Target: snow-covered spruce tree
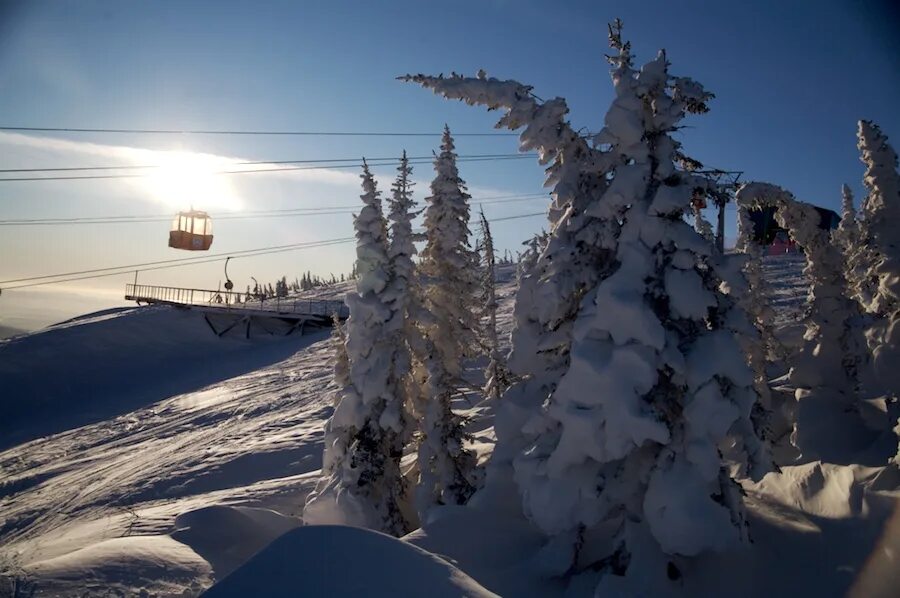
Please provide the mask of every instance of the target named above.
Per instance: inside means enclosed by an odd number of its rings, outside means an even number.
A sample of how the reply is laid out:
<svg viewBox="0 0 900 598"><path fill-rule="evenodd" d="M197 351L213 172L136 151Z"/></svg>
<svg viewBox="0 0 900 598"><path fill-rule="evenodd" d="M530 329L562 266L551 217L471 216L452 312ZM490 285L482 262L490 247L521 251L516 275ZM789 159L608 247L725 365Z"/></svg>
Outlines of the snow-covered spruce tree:
<svg viewBox="0 0 900 598"><path fill-rule="evenodd" d="M418 449L419 483L416 493L416 502L421 517L434 505L464 504L478 487L477 456L465 447L464 420L451 409L451 400L462 385L462 361L476 354L478 321L477 299L478 274L474 266L477 258L469 245L469 196L457 168L453 141L449 129L445 126L440 153L434 160L435 177L431 184L424 219L426 242L419 265L424 310L428 312L428 320L420 322L424 335L421 358L426 378L419 415L420 440Z"/></svg>
<svg viewBox="0 0 900 598"><path fill-rule="evenodd" d="M705 218L702 212L701 204L698 202L692 202L692 207L694 222L694 228L704 239L711 243L715 243L715 234L710 223Z"/></svg>
<svg viewBox="0 0 900 598"><path fill-rule="evenodd" d="M525 274L530 273L537 263L539 257L546 245L549 235L546 231L542 231L541 233L522 243L526 247L524 251L518 253L516 265L516 277L517 287L521 285L522 278Z"/></svg>
<svg viewBox="0 0 900 598"><path fill-rule="evenodd" d="M388 251L392 276L385 293L387 299L393 302L394 316L391 327L394 338L394 352L393 374L398 381L398 389L409 417L421 410L421 375L423 355L426 349L418 324L429 322L430 315L423 309L421 294L414 257L417 251L414 243L418 237L413 231L412 222L416 215L416 204L412 196L412 169L404 150L398 169L398 174L392 186L388 217L390 232L390 239Z"/></svg>
<svg viewBox="0 0 900 598"><path fill-rule="evenodd" d="M866 425L860 411L859 388L869 362L859 305L848 296L843 273L843 258L839 247L832 243L828 231L819 228L820 216L813 206L795 199L792 194L776 186L764 183L748 183L737 192L740 205L756 207L774 207L776 220L804 250L807 260L804 272L810 282L804 342L798 354L792 358L789 379L797 400L794 428L791 439L805 461L818 460L841 463L852 457L852 453L866 447L873 439L873 433Z"/></svg>
<svg viewBox="0 0 900 598"><path fill-rule="evenodd" d="M336 368L336 381L341 384L334 413L328 423L323 460L323 477L310 497L304 510L304 520L316 523L339 523L368 527L399 536L409 531L409 525L403 513L404 483L400 470L400 461L408 434L404 409L393 372L395 341L391 327L394 320L394 305L384 294L391 280L385 224L379 193L368 167L364 163L362 208L354 220L357 240L357 267L359 275L355 292L348 293L346 298L351 314L346 325L346 376Z"/></svg>
<svg viewBox="0 0 900 598"><path fill-rule="evenodd" d="M483 342L487 351L489 361L485 371L485 385L483 390L485 397L497 401L510 384L510 379L505 358L500 349L499 338L497 327L497 315L498 303L496 295L496 277L495 260L493 240L489 224L482 210L480 215L484 254L483 263L482 298L486 320L484 327L484 337Z"/></svg>
<svg viewBox="0 0 900 598"><path fill-rule="evenodd" d="M877 125L868 121L860 121L858 137L862 160L866 167L864 182L868 192L864 208L863 220L868 234L868 267L864 280L869 281L872 297L869 309L874 321L868 333L868 342L873 351L873 363L879 389L887 395L889 416L899 422L895 431L900 435L900 367L900 177L897 154ZM900 452L896 460L900 463Z"/></svg>
<svg viewBox="0 0 900 598"><path fill-rule="evenodd" d="M841 219L838 227L832 234L832 239L844 253L845 257L850 255L858 243L859 226L856 217L856 212L854 204L854 198L852 192L845 183L842 187ZM848 284L853 282L848 280Z"/></svg>
<svg viewBox="0 0 900 598"><path fill-rule="evenodd" d="M898 156L878 126L868 121L860 121L858 134L861 159L866 167L864 183L868 191L864 217L871 239L874 255L869 267L869 277L875 284L870 311L878 318L889 318L900 309L900 174L898 170Z"/></svg>
<svg viewBox="0 0 900 598"><path fill-rule="evenodd" d="M553 159L547 183L554 185L550 240L531 273L524 276L518 293L511 368L524 379L510 387L498 409L496 427L498 442L491 462L499 468L510 462L526 513L551 539L557 575L594 564L620 574L646 554L641 538L652 537L665 553L689 555L721 547L745 535L740 489L730 478L716 446L742 421L746 431L755 397L752 375L733 336L733 326L747 326L746 316L720 288L721 278L740 279L740 260L710 258L714 250L683 219L697 179L674 168L680 145L670 136L686 113L704 113L710 95L691 79L670 76L664 52L638 71L633 68L629 45L622 42L618 22L609 33L615 55L610 58L616 96L593 150L562 120L567 108L561 98L539 104L521 83L485 78L407 77L444 96L508 111L498 126L524 128L520 148L538 150L544 163ZM611 553L589 543L596 527L616 530ZM745 438L748 450L758 455L758 439Z"/></svg>
<svg viewBox="0 0 900 598"><path fill-rule="evenodd" d="M772 327L774 311L766 300L767 287L762 268L763 246L754 240L754 225L749 214L752 206L736 199L738 218L738 235L735 249L745 256L743 272L747 282L746 292L740 293L736 298L751 319L754 329L751 333L739 337L747 362L754 374L754 387L760 400L751 415L758 435L774 445L789 446L788 441L793 426L793 400L788 403L772 393L768 383L767 366L771 359L783 357L784 349L775 337Z"/></svg>

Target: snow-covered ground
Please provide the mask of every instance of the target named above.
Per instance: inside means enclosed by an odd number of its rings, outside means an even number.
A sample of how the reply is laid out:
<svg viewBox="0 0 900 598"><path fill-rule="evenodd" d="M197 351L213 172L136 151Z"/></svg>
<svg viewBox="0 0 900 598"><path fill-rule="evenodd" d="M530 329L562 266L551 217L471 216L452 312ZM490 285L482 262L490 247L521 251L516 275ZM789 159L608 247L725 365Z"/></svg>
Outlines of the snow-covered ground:
<svg viewBox="0 0 900 598"><path fill-rule="evenodd" d="M242 596L262 578L287 588L305 578L309 592L340 593L412 595L417 584L432 585L440 595L562 595L560 582L540 580L542 538L522 520L502 520L490 511L491 496L471 508L448 508L440 518L406 538L418 549L382 535L328 529L292 531L245 563L274 539L301 525L299 515L321 465L323 425L332 411L328 332L289 337L215 338L198 314L165 308L139 308L94 314L30 335L0 342L0 406L6 415L0 421L0 580L0 595L48 596L119 595L194 596L237 569L212 595ZM900 553L900 513L888 524L898 496L897 470L812 464L788 468L746 488L754 545L738 551L678 563L687 580L675 586L686 595L798 595L877 595L897 572L896 555ZM796 331L806 290L800 256L768 258L766 272L780 328ZM481 453L489 452L493 438L489 408L461 403L456 407L468 409ZM346 577L340 586L321 572L338 558L361 560L373 575ZM500 329L509 331L514 285L513 269L506 267L500 287ZM346 287L317 290L317 296L338 296ZM584 579L584 589L596 587L596 580ZM360 590L360 578L374 585Z"/></svg>

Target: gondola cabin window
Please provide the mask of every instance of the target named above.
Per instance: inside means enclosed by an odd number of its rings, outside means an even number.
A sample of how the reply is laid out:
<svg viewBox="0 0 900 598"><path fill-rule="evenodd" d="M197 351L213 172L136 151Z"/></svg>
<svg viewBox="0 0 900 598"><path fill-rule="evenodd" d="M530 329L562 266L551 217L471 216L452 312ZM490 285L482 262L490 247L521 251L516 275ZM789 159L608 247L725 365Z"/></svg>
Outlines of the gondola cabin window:
<svg viewBox="0 0 900 598"><path fill-rule="evenodd" d="M177 249L196 251L204 251L209 249L213 240L212 227L212 220L206 212L193 210L178 213L173 221L169 236L169 247Z"/></svg>

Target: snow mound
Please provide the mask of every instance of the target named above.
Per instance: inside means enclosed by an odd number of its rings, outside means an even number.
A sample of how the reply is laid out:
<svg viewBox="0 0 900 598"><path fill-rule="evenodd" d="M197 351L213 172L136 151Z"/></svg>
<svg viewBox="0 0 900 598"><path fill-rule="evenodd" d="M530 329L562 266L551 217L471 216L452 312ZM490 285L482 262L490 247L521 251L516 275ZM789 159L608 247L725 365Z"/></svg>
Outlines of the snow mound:
<svg viewBox="0 0 900 598"><path fill-rule="evenodd" d="M189 587L187 594L197 593L210 582L211 567L194 550L167 536L136 536L110 539L58 557L32 563L26 569L27 576L39 579L35 587L41 596L61 596L72 595L73 588L78 587L78 595L155 595L159 596L180 595ZM134 585L134 580L142 580L143 587L140 592Z"/></svg>
<svg viewBox="0 0 900 598"><path fill-rule="evenodd" d="M895 468L870 468L859 466L842 466L816 461L804 465L784 467L781 472L768 473L758 484L748 484L748 489L764 495L775 501L808 514L831 519L865 516L867 512L865 501L873 496L872 492L881 488L896 489L898 485L898 475Z"/></svg>
<svg viewBox="0 0 900 598"><path fill-rule="evenodd" d="M216 505L187 512L177 517L175 521L176 531L171 534L172 538L189 546L206 560L213 568L216 578L223 578L276 538L300 525L300 521L268 509Z"/></svg>
<svg viewBox="0 0 900 598"><path fill-rule="evenodd" d="M305 526L286 533L229 576L204 594L208 598L263 596L271 598L303 595L336 597L347 596L428 596L432 598L469 596L474 597L496 596L469 577L442 559L410 544L380 533L358 528L338 526Z"/></svg>

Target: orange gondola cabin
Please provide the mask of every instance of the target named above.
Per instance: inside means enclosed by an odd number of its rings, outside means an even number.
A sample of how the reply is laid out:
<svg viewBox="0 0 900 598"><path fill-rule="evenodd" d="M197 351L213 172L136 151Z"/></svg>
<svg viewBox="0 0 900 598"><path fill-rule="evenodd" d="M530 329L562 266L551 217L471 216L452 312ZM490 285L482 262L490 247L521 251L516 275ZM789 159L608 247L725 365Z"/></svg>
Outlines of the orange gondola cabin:
<svg viewBox="0 0 900 598"><path fill-rule="evenodd" d="M212 226L212 220L206 212L193 210L185 212L180 212L174 219L169 235L169 247L183 250L204 251L209 249L213 241Z"/></svg>

